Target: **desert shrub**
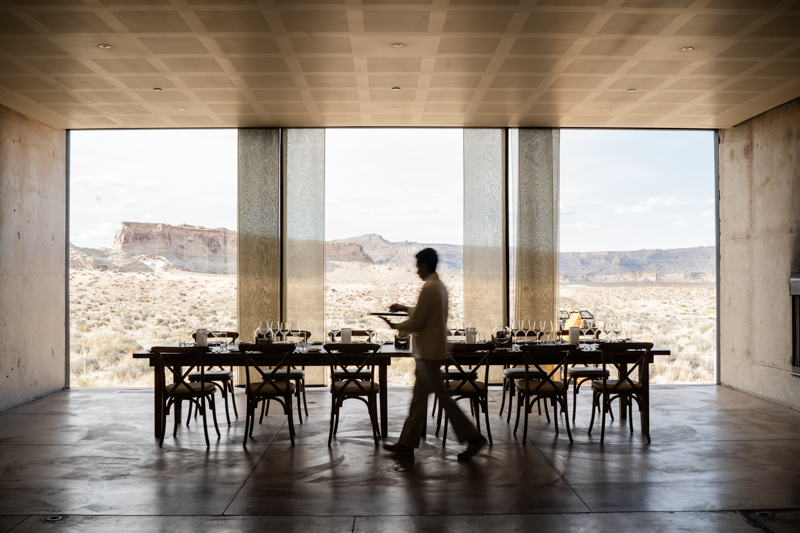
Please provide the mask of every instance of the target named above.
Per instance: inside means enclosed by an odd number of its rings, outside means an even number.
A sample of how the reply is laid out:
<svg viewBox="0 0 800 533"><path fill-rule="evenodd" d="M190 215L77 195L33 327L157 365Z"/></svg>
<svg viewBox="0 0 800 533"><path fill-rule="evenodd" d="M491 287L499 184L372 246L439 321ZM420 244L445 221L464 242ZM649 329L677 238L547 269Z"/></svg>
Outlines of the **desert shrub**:
<svg viewBox="0 0 800 533"><path fill-rule="evenodd" d="M79 343L75 344L71 343L70 346L70 352L71 354L75 354L84 353L82 352L88 351L89 347L85 344Z"/></svg>
<svg viewBox="0 0 800 533"><path fill-rule="evenodd" d="M100 360L109 365L113 365L117 364L120 359L129 351L121 346L113 346L102 351L100 355Z"/></svg>

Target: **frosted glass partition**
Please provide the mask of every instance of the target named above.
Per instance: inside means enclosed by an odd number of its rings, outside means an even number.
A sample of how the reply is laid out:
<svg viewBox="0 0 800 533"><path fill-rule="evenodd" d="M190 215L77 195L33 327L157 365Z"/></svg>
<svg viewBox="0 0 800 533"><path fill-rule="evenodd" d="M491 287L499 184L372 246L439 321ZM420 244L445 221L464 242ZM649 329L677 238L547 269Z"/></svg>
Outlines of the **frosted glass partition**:
<svg viewBox="0 0 800 533"><path fill-rule="evenodd" d="M281 270L281 248L280 243L281 221L280 153L281 137L279 129L240 129L238 133L238 273L237 304L238 330L243 341L252 341L252 335L261 320L280 320ZM241 383L245 377L242 369L237 372L237 382Z"/></svg>
<svg viewBox="0 0 800 533"><path fill-rule="evenodd" d="M480 333L489 339L494 327L505 325L507 320L506 197L506 174L505 170L506 134L504 129L464 129L464 298L465 318L467 322L474 321Z"/></svg>
<svg viewBox="0 0 800 533"><path fill-rule="evenodd" d="M513 205L509 225L514 238L510 244L515 262L511 265L513 304L511 309L512 319L551 320L557 325L559 294L558 217L559 195L559 151L560 132L556 129L520 129L510 131L510 144L516 152L511 157L510 182L514 185L511 190L510 201Z"/></svg>
<svg viewBox="0 0 800 533"><path fill-rule="evenodd" d="M299 322L302 329L310 331L312 340L324 341L325 267L324 232L325 180L325 129L285 129L283 150L284 160L283 195L284 205L284 280L283 317L284 321ZM326 383L324 367L310 367L306 369L307 385L321 385Z"/></svg>

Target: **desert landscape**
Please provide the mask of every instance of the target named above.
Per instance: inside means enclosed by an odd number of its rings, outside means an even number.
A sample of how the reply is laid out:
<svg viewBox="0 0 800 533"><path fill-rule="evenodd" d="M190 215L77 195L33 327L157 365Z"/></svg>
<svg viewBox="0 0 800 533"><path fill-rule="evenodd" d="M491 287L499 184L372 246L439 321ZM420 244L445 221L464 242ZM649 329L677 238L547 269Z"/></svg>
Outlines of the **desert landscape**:
<svg viewBox="0 0 800 533"><path fill-rule="evenodd" d="M70 327L71 385L75 387L152 387L152 371L147 362L131 358L132 351L186 338L197 328L236 330L235 231L143 223L124 223L111 249L72 248L70 276ZM666 250L637 255L636 274L627 274L617 265L630 263L631 252L607 252L608 260L567 258L577 265L565 272L562 265L561 303L563 309L585 309L596 314L596 320L620 320L628 336L671 349L673 356L656 359L652 374L653 383L695 383L712 381L715 348L716 294L708 272L683 271L678 254ZM393 333L368 312L383 309L393 302L413 303L421 285L413 269L413 254L424 245L417 243L391 243L374 234L325 244L328 258L326 277L327 298L326 316L343 326L376 328L379 340L391 340ZM450 324L463 324L463 283L460 268L460 248L443 249L444 265L441 275L450 292ZM413 384L413 360L399 358L390 368L390 385ZM687 249L693 268L708 268L708 250ZM657 281L667 273L671 278L696 281ZM669 268L660 267L659 258L669 257ZM628 277L645 280L636 282L611 281ZM575 284L572 279L588 280ZM595 275L606 281L597 283Z"/></svg>

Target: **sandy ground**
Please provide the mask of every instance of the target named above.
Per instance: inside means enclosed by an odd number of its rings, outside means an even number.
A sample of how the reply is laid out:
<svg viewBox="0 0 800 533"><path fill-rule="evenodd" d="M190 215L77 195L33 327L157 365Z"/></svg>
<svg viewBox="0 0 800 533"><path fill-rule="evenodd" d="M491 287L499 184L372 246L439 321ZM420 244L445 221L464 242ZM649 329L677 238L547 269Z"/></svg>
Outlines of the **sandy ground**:
<svg viewBox="0 0 800 533"><path fill-rule="evenodd" d="M71 385L76 387L117 386L152 386L152 373L146 361L134 361L130 353L140 349L185 338L198 327L236 330L236 276L171 271L152 273L129 273L75 269L70 272L71 358ZM715 289L711 286L687 285L616 286L600 285L565 285L560 288L563 307L596 310L598 320L620 320L629 336L672 349L671 358L658 358L653 374L654 383L692 383L712 381L715 344ZM326 276L327 292L326 314L329 322L335 320L342 326L378 328L380 340L391 340L393 333L368 312L384 310L393 302L413 304L422 284L413 271L389 266L331 262ZM450 324L463 324L463 283L460 276L442 274L450 293ZM399 360L390 368L390 383L396 385L413 384L413 360Z"/></svg>

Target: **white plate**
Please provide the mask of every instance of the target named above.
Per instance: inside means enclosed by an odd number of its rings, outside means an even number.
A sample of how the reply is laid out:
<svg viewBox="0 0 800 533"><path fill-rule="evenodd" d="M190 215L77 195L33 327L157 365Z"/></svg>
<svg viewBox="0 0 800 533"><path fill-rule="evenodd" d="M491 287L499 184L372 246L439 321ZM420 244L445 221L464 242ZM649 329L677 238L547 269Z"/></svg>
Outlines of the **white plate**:
<svg viewBox="0 0 800 533"><path fill-rule="evenodd" d="M314 353L322 351L321 350L320 348L308 347L307 349L306 347L306 352Z"/></svg>

